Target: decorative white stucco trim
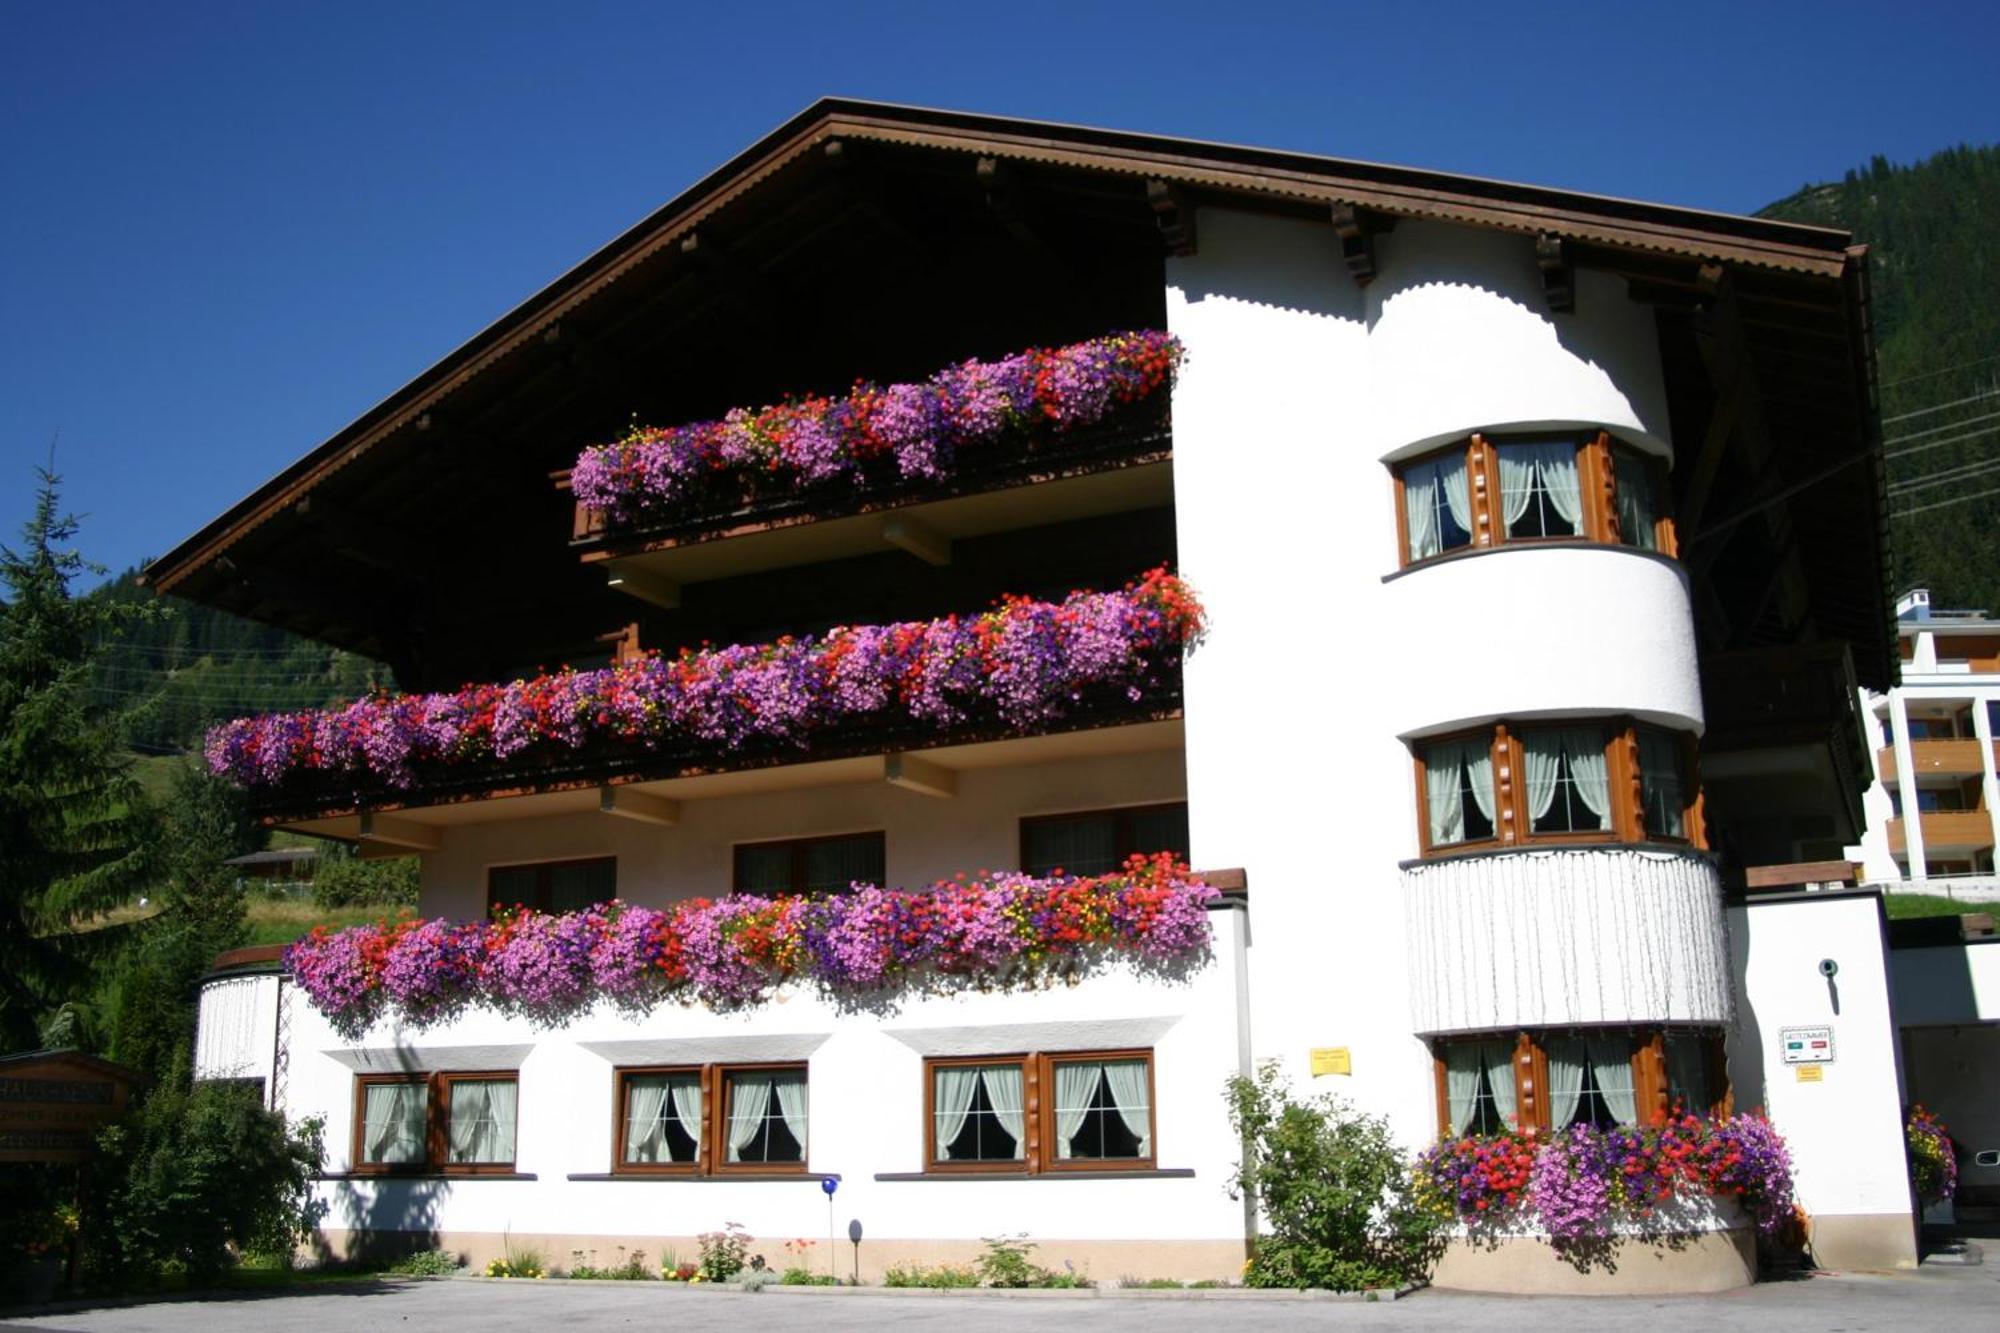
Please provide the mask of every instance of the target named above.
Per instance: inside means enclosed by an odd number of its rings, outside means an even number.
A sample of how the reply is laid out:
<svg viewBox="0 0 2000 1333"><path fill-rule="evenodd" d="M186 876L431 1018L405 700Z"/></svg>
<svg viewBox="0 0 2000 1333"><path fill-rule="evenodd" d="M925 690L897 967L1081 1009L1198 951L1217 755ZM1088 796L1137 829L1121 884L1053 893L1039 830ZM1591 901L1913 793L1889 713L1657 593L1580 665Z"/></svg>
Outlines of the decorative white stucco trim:
<svg viewBox="0 0 2000 1333"><path fill-rule="evenodd" d="M435 1072L503 1070L518 1070L533 1048L533 1044L493 1045L406 1046L334 1049L324 1052L332 1059L358 1073Z"/></svg>
<svg viewBox="0 0 2000 1333"><path fill-rule="evenodd" d="M888 1029L884 1033L925 1057L949 1057L1004 1053L1153 1047L1180 1019L1176 1016L1020 1024L987 1024L917 1029Z"/></svg>
<svg viewBox="0 0 2000 1333"><path fill-rule="evenodd" d="M1727 1023L1732 1014L1728 943L1718 872L1699 856L1637 849L1603 848L1523 852L1432 862L1405 868L1402 883L1410 956L1410 995L1414 1030L1420 1034L1532 1027L1645 1022Z"/></svg>
<svg viewBox="0 0 2000 1333"><path fill-rule="evenodd" d="M661 1038L579 1042L580 1047L616 1065L694 1065L714 1063L742 1063L805 1060L830 1038L830 1032L675 1038Z"/></svg>

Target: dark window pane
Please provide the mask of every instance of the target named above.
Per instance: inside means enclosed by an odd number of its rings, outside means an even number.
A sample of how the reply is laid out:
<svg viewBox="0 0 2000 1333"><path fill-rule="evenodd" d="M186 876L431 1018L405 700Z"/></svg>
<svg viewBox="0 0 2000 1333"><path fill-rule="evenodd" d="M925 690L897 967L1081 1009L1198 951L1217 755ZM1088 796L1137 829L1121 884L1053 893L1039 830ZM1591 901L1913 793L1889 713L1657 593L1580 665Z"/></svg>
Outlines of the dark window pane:
<svg viewBox="0 0 2000 1333"><path fill-rule="evenodd" d="M792 844L766 844L750 846L739 846L736 850L735 890L740 892L763 893L781 893L790 891L792 884Z"/></svg>
<svg viewBox="0 0 2000 1333"><path fill-rule="evenodd" d="M593 860L549 867L549 889L547 911L559 913L583 910L597 903L608 901L616 896L615 861Z"/></svg>
<svg viewBox="0 0 2000 1333"><path fill-rule="evenodd" d="M531 866L500 867L491 871L489 877L489 905L495 907L536 906L536 891L538 867Z"/></svg>
<svg viewBox="0 0 2000 1333"><path fill-rule="evenodd" d="M880 886L884 878L884 839L879 835L810 841L804 845L805 877L803 888L808 892L844 892L855 884Z"/></svg>
<svg viewBox="0 0 2000 1333"><path fill-rule="evenodd" d="M1188 810L1184 804L1131 811L1129 818L1131 829L1130 852L1149 855L1164 851L1174 853L1185 861L1189 854Z"/></svg>
<svg viewBox="0 0 2000 1333"><path fill-rule="evenodd" d="M1049 875L1059 869L1071 875L1086 876L1106 873L1118 867L1121 861L1118 845L1116 814L1111 812L1034 820L1025 825L1025 872L1036 875Z"/></svg>

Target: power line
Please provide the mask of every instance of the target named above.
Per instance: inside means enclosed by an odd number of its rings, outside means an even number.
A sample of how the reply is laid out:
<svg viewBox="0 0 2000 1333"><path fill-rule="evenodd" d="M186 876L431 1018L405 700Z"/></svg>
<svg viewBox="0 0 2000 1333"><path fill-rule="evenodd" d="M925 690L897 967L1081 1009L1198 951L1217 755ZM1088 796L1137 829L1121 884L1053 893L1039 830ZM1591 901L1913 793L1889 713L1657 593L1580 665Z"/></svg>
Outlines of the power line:
<svg viewBox="0 0 2000 1333"><path fill-rule="evenodd" d="M2000 396L2000 388L1995 388L1960 399L1888 417L1882 418L1882 423L1886 424L1925 415L1970 403Z"/></svg>
<svg viewBox="0 0 2000 1333"><path fill-rule="evenodd" d="M1884 441L1885 446L1897 444L2000 419L2000 412L1993 412L1893 437Z"/></svg>
<svg viewBox="0 0 2000 1333"><path fill-rule="evenodd" d="M1892 497L1914 491L1926 489L1951 482L1969 480L1991 473L2000 472L2000 458L1990 458L1893 483L1885 491Z"/></svg>
<svg viewBox="0 0 2000 1333"><path fill-rule="evenodd" d="M1966 434L1891 451L1885 451L1883 455L1884 459L1891 459L1979 439L2000 432L2000 426L1983 428Z"/></svg>
<svg viewBox="0 0 2000 1333"><path fill-rule="evenodd" d="M1897 511L1891 514L1892 519L1906 518L1916 514L1993 496L2000 496L2000 487L1988 490Z"/></svg>
<svg viewBox="0 0 2000 1333"><path fill-rule="evenodd" d="M2000 354L1994 354L1962 363L1878 384L1878 388L1887 388L1931 378L1989 363L2000 359Z"/></svg>

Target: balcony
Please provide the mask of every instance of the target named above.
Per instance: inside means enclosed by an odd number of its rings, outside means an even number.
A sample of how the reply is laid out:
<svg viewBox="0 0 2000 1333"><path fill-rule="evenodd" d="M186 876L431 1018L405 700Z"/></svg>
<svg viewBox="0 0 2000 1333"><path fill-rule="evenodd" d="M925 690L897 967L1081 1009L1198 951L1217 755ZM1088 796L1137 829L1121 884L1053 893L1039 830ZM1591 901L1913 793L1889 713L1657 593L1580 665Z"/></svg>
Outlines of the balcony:
<svg viewBox="0 0 2000 1333"><path fill-rule="evenodd" d="M1969 811L1933 811L1920 813L1922 837L1927 857L1934 857L1941 853L1978 851L1994 847L1992 823L1987 810ZM1908 841L1906 817L1899 817L1888 820L1887 830L1891 854L1905 855Z"/></svg>
<svg viewBox="0 0 2000 1333"><path fill-rule="evenodd" d="M1184 583L1158 568L1116 592L1075 592L1058 604L1017 598L978 615L834 629L822 636L705 649L672 659L644 656L609 667L433 694L376 697L335 709L243 719L214 728L205 747L209 768L247 788L260 816L319 832L425 851L436 835L373 819L378 813L511 796L550 795L635 819L671 825L680 797L871 779L947 795L959 769L1060 757L1066 749L1100 753L1178 747L1182 655L1201 634L1201 610Z"/></svg>
<svg viewBox="0 0 2000 1333"><path fill-rule="evenodd" d="M1911 741L1913 768L1917 776L1942 776L1969 777L1983 775L2000 757L2000 741L1994 744L1990 753L1983 751L1977 739L1932 739L1918 738ZM1899 775L1895 746L1884 746L1877 754L1878 770L1884 783L1894 783Z"/></svg>
<svg viewBox="0 0 2000 1333"><path fill-rule="evenodd" d="M952 542L1022 528L1168 505L1172 500L1169 400L1180 345L1167 334L1141 332L948 367L924 383L858 387L844 398L804 398L669 429L637 429L623 439L587 448L556 482L577 495L572 542L586 564L604 564L609 585L659 606L674 607L682 585L900 548L932 564L948 564Z"/></svg>

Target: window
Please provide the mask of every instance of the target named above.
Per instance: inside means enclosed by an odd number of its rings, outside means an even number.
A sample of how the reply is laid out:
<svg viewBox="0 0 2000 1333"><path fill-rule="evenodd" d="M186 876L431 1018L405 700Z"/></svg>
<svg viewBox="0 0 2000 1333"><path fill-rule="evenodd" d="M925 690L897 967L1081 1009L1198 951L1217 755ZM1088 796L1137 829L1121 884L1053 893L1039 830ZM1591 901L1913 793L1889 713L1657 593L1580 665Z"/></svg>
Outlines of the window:
<svg viewBox="0 0 2000 1333"><path fill-rule="evenodd" d="M1669 555L1677 554L1672 522L1666 515L1664 465L1659 461L1599 432L1578 437L1492 438L1480 435L1395 467L1402 562L1406 566L1474 546L1560 540L1620 544Z"/></svg>
<svg viewBox="0 0 2000 1333"><path fill-rule="evenodd" d="M1706 1029L1678 1028L1661 1030L1601 1029L1520 1032L1448 1039L1434 1043L1439 1133L1443 1136L1496 1133L1506 1129L1559 1130L1573 1125L1612 1126L1655 1122L1675 1108L1705 1113L1727 1104L1727 1093L1722 1071L1720 1032Z"/></svg>
<svg viewBox="0 0 2000 1333"><path fill-rule="evenodd" d="M391 1173L438 1172L454 1174L512 1173L515 1158L518 1098L518 1076L511 1072L436 1074L412 1076L362 1076L357 1083L352 1165L356 1172Z"/></svg>
<svg viewBox="0 0 2000 1333"><path fill-rule="evenodd" d="M1690 738L1651 727L1623 722L1595 722L1550 726L1495 726L1419 742L1414 747L1423 851L1426 855L1506 846L1583 841L1683 841L1702 847L1690 771Z"/></svg>
<svg viewBox="0 0 2000 1333"><path fill-rule="evenodd" d="M488 871L488 912L522 906L548 913L580 911L598 903L610 901L617 896L615 856L495 867Z"/></svg>
<svg viewBox="0 0 2000 1333"><path fill-rule="evenodd" d="M844 892L857 883L881 886L885 877L885 835L879 831L843 835L743 844L735 847L733 885L735 891L767 894Z"/></svg>
<svg viewBox="0 0 2000 1333"><path fill-rule="evenodd" d="M617 1135L613 1170L633 1174L728 1174L732 1172L804 1172L808 1149L807 1067L800 1064L777 1065L715 1065L652 1069L620 1069L617 1074Z"/></svg>
<svg viewBox="0 0 2000 1333"><path fill-rule="evenodd" d="M926 1162L931 1171L982 1171L1039 1172L1150 1167L1155 1158L1151 1053L1146 1051L1101 1052L930 1060L926 1064Z"/></svg>
<svg viewBox="0 0 2000 1333"><path fill-rule="evenodd" d="M1188 810L1185 802L1025 818L1021 822L1021 864L1025 874L1050 875L1059 870L1079 877L1116 871L1133 854L1150 855L1165 851L1185 859L1189 854Z"/></svg>

